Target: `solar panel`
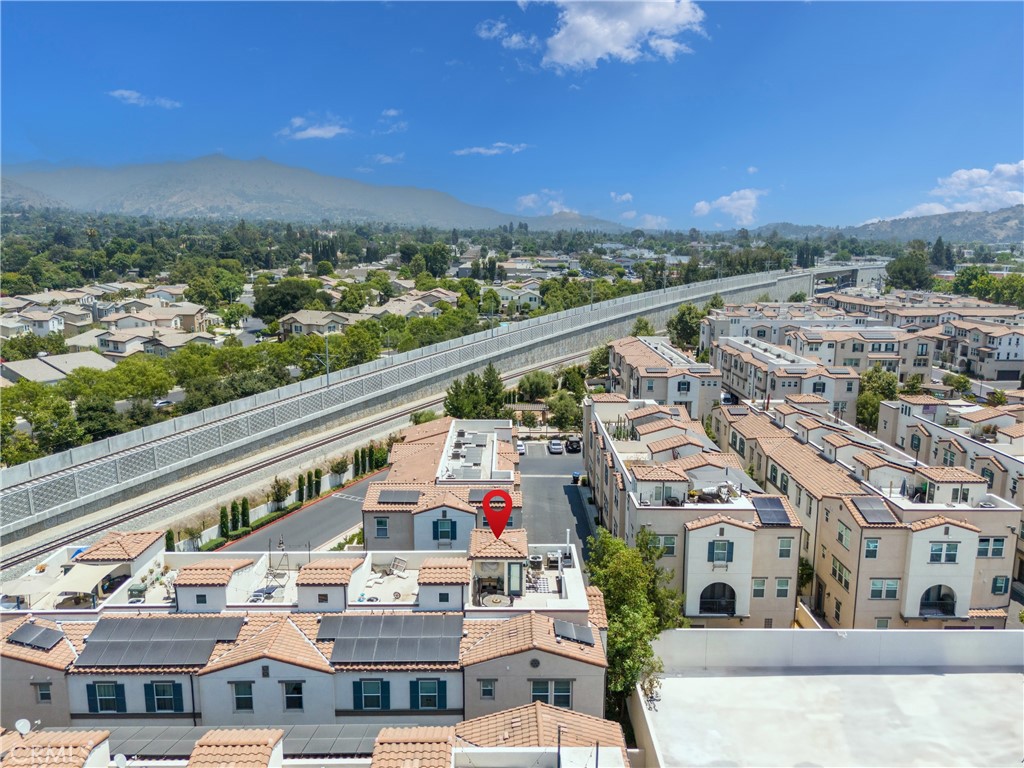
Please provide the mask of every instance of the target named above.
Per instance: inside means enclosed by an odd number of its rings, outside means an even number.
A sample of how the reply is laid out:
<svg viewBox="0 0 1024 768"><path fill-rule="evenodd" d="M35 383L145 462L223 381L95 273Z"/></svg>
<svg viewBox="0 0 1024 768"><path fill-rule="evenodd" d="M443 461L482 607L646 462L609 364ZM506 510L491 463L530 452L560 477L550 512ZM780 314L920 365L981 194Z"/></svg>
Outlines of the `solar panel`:
<svg viewBox="0 0 1024 768"><path fill-rule="evenodd" d="M897 521L883 499L876 497L852 497L852 501L865 520L870 524L893 524Z"/></svg>
<svg viewBox="0 0 1024 768"><path fill-rule="evenodd" d="M758 515L762 523L766 525L789 525L790 521L789 517L780 498L774 497L754 497L752 500Z"/></svg>
<svg viewBox="0 0 1024 768"><path fill-rule="evenodd" d="M470 489L469 498L470 503L478 504L482 503L484 497L489 489L477 488Z"/></svg>
<svg viewBox="0 0 1024 768"><path fill-rule="evenodd" d="M894 340L895 338L894 334L889 331L875 331L865 330L860 332L861 337L867 340Z"/></svg>
<svg viewBox="0 0 1024 768"><path fill-rule="evenodd" d="M62 631L43 627L32 623L24 623L8 637L8 642L22 645L42 650L51 650L64 635Z"/></svg>
<svg viewBox="0 0 1024 768"><path fill-rule="evenodd" d="M381 615L359 616L343 615L322 618L317 640L334 640L331 663L375 663L408 662L447 663L457 661L462 630L463 616Z"/></svg>
<svg viewBox="0 0 1024 768"><path fill-rule="evenodd" d="M554 620L554 634L558 637L572 640L587 645L592 646L596 645L591 628L560 620Z"/></svg>
<svg viewBox="0 0 1024 768"><path fill-rule="evenodd" d="M649 373L667 373L669 368L664 367L647 367L646 370Z"/></svg>
<svg viewBox="0 0 1024 768"><path fill-rule="evenodd" d="M206 663L217 641L235 641L243 624L243 617L169 617L160 619L101 619L88 637L85 649L75 664L84 667L143 666L197 666Z"/></svg>
<svg viewBox="0 0 1024 768"><path fill-rule="evenodd" d="M728 410L729 414L733 416L743 416L748 414L748 411L746 407L730 407Z"/></svg>
<svg viewBox="0 0 1024 768"><path fill-rule="evenodd" d="M421 491L406 490L386 489L380 491L378 499L380 503L395 504L413 504L418 502Z"/></svg>
<svg viewBox="0 0 1024 768"><path fill-rule="evenodd" d="M831 374L845 374L849 372L849 369L846 367L827 367L827 371Z"/></svg>

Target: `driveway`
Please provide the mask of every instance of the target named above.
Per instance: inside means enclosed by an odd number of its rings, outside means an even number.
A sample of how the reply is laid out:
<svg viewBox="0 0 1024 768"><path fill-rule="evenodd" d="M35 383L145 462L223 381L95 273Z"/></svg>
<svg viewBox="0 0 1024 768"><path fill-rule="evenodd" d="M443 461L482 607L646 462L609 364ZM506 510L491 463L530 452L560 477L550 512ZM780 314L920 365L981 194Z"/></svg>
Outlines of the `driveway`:
<svg viewBox="0 0 1024 768"><path fill-rule="evenodd" d="M583 470L582 453L554 455L547 453L546 442L534 442L526 441L527 455L521 456L519 466L522 482L524 527L528 530L528 539L531 544L565 544L566 529L570 529L570 541L576 545L579 552L584 553L583 543L591 531L584 506L580 500L577 488L572 485L572 474Z"/></svg>

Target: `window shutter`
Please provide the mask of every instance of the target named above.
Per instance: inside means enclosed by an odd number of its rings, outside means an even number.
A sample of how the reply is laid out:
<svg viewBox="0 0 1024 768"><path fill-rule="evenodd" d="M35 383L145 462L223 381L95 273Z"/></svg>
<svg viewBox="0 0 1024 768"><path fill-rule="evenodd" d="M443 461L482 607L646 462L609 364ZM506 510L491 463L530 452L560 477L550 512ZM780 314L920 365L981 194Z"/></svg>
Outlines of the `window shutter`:
<svg viewBox="0 0 1024 768"><path fill-rule="evenodd" d="M457 525L454 519L450 523L450 535L453 542L457 537Z"/></svg>
<svg viewBox="0 0 1024 768"><path fill-rule="evenodd" d="M712 541L708 541L708 562L714 562L715 556L715 543Z"/></svg>
<svg viewBox="0 0 1024 768"><path fill-rule="evenodd" d="M439 521L435 519L432 523L432 537L434 541L439 540Z"/></svg>
<svg viewBox="0 0 1024 768"><path fill-rule="evenodd" d="M90 713L98 713L99 711L97 692L95 684L88 684L87 689L88 709Z"/></svg>
<svg viewBox="0 0 1024 768"><path fill-rule="evenodd" d="M178 683L173 683L173 710L176 712L184 712L183 693L183 686Z"/></svg>
<svg viewBox="0 0 1024 768"><path fill-rule="evenodd" d="M438 682L438 709L447 709L446 688L446 681L442 680Z"/></svg>
<svg viewBox="0 0 1024 768"><path fill-rule="evenodd" d="M390 710L390 683L387 681L381 681L381 708L384 710Z"/></svg>
<svg viewBox="0 0 1024 768"><path fill-rule="evenodd" d="M156 712L155 691L155 686L150 683L144 684L145 702L146 712L151 713Z"/></svg>
<svg viewBox="0 0 1024 768"><path fill-rule="evenodd" d="M361 681L357 680L353 682L353 701L355 710L363 710L362 689L362 685Z"/></svg>
<svg viewBox="0 0 1024 768"><path fill-rule="evenodd" d="M733 562L734 545L732 541L727 542L727 553L726 562Z"/></svg>
<svg viewBox="0 0 1024 768"><path fill-rule="evenodd" d="M419 685L417 680L410 680L410 709L415 710L419 710Z"/></svg>
<svg viewBox="0 0 1024 768"><path fill-rule="evenodd" d="M117 684L115 688L116 712L123 713L127 712L125 690L125 686L122 684Z"/></svg>

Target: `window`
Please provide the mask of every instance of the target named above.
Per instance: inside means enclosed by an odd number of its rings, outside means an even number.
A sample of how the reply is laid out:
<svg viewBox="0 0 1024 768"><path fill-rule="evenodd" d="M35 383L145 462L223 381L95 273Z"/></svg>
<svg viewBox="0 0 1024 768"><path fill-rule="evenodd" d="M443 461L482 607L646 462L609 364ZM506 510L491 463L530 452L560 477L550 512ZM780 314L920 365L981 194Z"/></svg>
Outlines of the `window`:
<svg viewBox="0 0 1024 768"><path fill-rule="evenodd" d="M825 391L825 382L815 382L812 387L812 392L815 394L823 394Z"/></svg>
<svg viewBox="0 0 1024 768"><path fill-rule="evenodd" d="M776 578L776 598L787 598L789 593L790 578Z"/></svg>
<svg viewBox="0 0 1024 768"><path fill-rule="evenodd" d="M445 692L445 682L434 679L410 681L410 703L412 709L443 709L447 708Z"/></svg>
<svg viewBox="0 0 1024 768"><path fill-rule="evenodd" d="M480 687L480 698L483 699L493 700L495 697L496 680L492 679L482 679L479 681Z"/></svg>
<svg viewBox="0 0 1024 768"><path fill-rule="evenodd" d="M253 712L254 708L253 682L249 681L231 682L234 712Z"/></svg>
<svg viewBox="0 0 1024 768"><path fill-rule="evenodd" d="M455 521L448 519L441 519L433 521L433 539L437 541L451 541L456 538L456 526Z"/></svg>
<svg viewBox="0 0 1024 768"><path fill-rule="evenodd" d="M843 365L856 368L860 366L860 358L843 358Z"/></svg>
<svg viewBox="0 0 1024 768"><path fill-rule="evenodd" d="M282 683L284 694L285 711L303 711L303 682L299 681L287 681Z"/></svg>
<svg viewBox="0 0 1024 768"><path fill-rule="evenodd" d="M33 683L32 685L34 689L36 703L42 704L51 703L52 701L52 696L51 683Z"/></svg>
<svg viewBox="0 0 1024 768"><path fill-rule="evenodd" d="M954 452L948 449L944 449L943 452L942 465L950 467L955 466L955 456Z"/></svg>
<svg viewBox="0 0 1024 768"><path fill-rule="evenodd" d="M921 447L921 439L919 435L916 434L911 436L910 445L912 450L919 451Z"/></svg>
<svg viewBox="0 0 1024 768"><path fill-rule="evenodd" d="M853 343L852 348L852 352L864 352L864 343Z"/></svg>
<svg viewBox="0 0 1024 768"><path fill-rule="evenodd" d="M324 604L328 603L328 593L317 593L317 600L318 604Z"/></svg>
<svg viewBox="0 0 1024 768"><path fill-rule="evenodd" d="M206 594L197 594L195 597L195 601L197 605L203 605L207 604L207 598Z"/></svg>
<svg viewBox="0 0 1024 768"><path fill-rule="evenodd" d="M927 343L920 343L917 347L917 355L922 356L927 355L928 351L928 347Z"/></svg>
<svg viewBox="0 0 1024 768"><path fill-rule="evenodd" d="M1004 552L1005 538L990 538L985 537L979 538L978 557L1002 557Z"/></svg>
<svg viewBox="0 0 1024 768"><path fill-rule="evenodd" d="M773 628L773 619L771 618L768 618L764 619L764 628L768 628L769 629Z"/></svg>
<svg viewBox="0 0 1024 768"><path fill-rule="evenodd" d="M676 535L658 535L655 537L657 546L664 549L663 556L675 556L676 540L677 539Z"/></svg>
<svg viewBox="0 0 1024 768"><path fill-rule="evenodd" d="M953 488L951 496L953 503L958 502L967 503L969 495L969 488Z"/></svg>
<svg viewBox="0 0 1024 768"><path fill-rule="evenodd" d="M375 524L376 530L375 534L376 538L388 538L388 526L389 520L385 517L375 518Z"/></svg>
<svg viewBox="0 0 1024 768"><path fill-rule="evenodd" d="M889 629L889 623L890 619L888 618L876 618L876 629Z"/></svg>
<svg viewBox="0 0 1024 768"><path fill-rule="evenodd" d="M682 393L688 393L690 390L690 381L681 381L677 383L677 392Z"/></svg>
<svg viewBox="0 0 1024 768"><path fill-rule="evenodd" d="M788 493L789 481L789 477L785 472L781 476L781 480L779 485L780 489L783 493Z"/></svg>
<svg viewBox="0 0 1024 768"><path fill-rule="evenodd" d="M725 540L716 540L708 543L708 561L715 563L725 563L732 562L733 556L733 542Z"/></svg>
<svg viewBox="0 0 1024 768"><path fill-rule="evenodd" d="M870 579L870 599L898 599L898 593L899 579Z"/></svg>
<svg viewBox="0 0 1024 768"><path fill-rule="evenodd" d="M781 538L777 541L779 545L778 554L780 558L790 558L793 541L793 538Z"/></svg>
<svg viewBox="0 0 1024 768"><path fill-rule="evenodd" d="M450 603L450 593L446 592L440 592L439 595L439 603Z"/></svg>
<svg viewBox="0 0 1024 768"><path fill-rule="evenodd" d="M850 380L846 382L846 392L853 392L854 390L854 380Z"/></svg>
<svg viewBox="0 0 1024 768"><path fill-rule="evenodd" d="M646 389L648 392L652 392L654 388L654 384L653 380L647 380L646 383Z"/></svg>
<svg viewBox="0 0 1024 768"><path fill-rule="evenodd" d="M1001 595L1007 594L1009 585L1009 576L998 576L993 578L992 587L992 594Z"/></svg>
<svg viewBox="0 0 1024 768"><path fill-rule="evenodd" d="M835 621L840 622L841 620L841 612L842 604L839 600L835 600L834 605L834 617Z"/></svg>
<svg viewBox="0 0 1024 768"><path fill-rule="evenodd" d="M531 701L539 701L563 708L572 708L572 683L568 680L533 680L532 685L532 696Z"/></svg>
<svg viewBox="0 0 1024 768"><path fill-rule="evenodd" d="M87 695L90 713L123 713L127 711L124 685L111 682L105 682L87 685Z"/></svg>
<svg viewBox="0 0 1024 768"><path fill-rule="evenodd" d="M932 542L930 546L930 563L956 563L958 543L954 542Z"/></svg>
<svg viewBox="0 0 1024 768"><path fill-rule="evenodd" d="M851 537L851 529L841 521L837 521L838 529L837 539L848 551Z"/></svg>
<svg viewBox="0 0 1024 768"><path fill-rule="evenodd" d="M844 589L849 590L850 576L850 572L838 559L833 556L831 573L833 577Z"/></svg>
<svg viewBox="0 0 1024 768"><path fill-rule="evenodd" d="M875 538L870 538L865 540L865 548L864 555L865 559L877 559L879 539Z"/></svg>
<svg viewBox="0 0 1024 768"><path fill-rule="evenodd" d="M753 589L752 596L755 598L762 598L765 596L766 582L766 578L756 578L752 580Z"/></svg>
<svg viewBox="0 0 1024 768"><path fill-rule="evenodd" d="M777 475L778 473L776 465L772 464L769 470L769 478L774 485L777 481Z"/></svg>
<svg viewBox="0 0 1024 768"><path fill-rule="evenodd" d="M988 487L991 488L993 487L994 479L994 473L991 469L986 467L981 469L980 474L982 477L986 479Z"/></svg>
<svg viewBox="0 0 1024 768"><path fill-rule="evenodd" d="M353 684L353 701L355 710L390 710L390 686L387 681L377 680L355 680Z"/></svg>
<svg viewBox="0 0 1024 768"><path fill-rule="evenodd" d="M184 710L181 685L171 682L154 682L144 686L146 705L146 712L179 712Z"/></svg>

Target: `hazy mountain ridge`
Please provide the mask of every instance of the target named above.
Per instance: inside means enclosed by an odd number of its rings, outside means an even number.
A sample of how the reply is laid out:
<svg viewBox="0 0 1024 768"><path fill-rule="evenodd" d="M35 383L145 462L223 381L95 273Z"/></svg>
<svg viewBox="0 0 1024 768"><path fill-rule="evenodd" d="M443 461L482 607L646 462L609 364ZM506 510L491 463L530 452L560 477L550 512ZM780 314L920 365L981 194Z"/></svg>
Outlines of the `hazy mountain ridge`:
<svg viewBox="0 0 1024 768"><path fill-rule="evenodd" d="M865 240L892 240L907 241L915 239L933 241L940 236L946 241L955 242L1011 243L1024 241L1024 204L989 212L977 212L965 211L917 217L883 220L855 226L837 227L828 227L816 225L798 225L786 222L763 225L752 231L755 235L766 236L774 230L783 238L825 238L837 233L845 237L853 236Z"/></svg>
<svg viewBox="0 0 1024 768"><path fill-rule="evenodd" d="M310 170L282 165L265 159L242 161L216 155L183 162L124 166L112 168L84 167L65 168L5 167L4 176L15 182L17 194L9 200L5 186L3 201L4 207L35 198L57 199L73 210L173 218L190 217L220 217L306 221L334 220L387 222L413 226L484 228L522 221L539 230L574 228L617 232L626 229L614 222L573 214L536 217L509 214L463 202L438 190L375 185L349 179L321 175Z"/></svg>

